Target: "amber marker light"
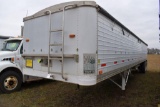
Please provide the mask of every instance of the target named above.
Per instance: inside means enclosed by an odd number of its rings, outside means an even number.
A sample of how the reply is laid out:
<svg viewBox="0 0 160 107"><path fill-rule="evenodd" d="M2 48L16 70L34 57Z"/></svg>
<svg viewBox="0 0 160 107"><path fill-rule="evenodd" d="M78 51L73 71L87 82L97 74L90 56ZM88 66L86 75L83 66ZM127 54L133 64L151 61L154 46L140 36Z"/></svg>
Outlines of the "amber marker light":
<svg viewBox="0 0 160 107"><path fill-rule="evenodd" d="M14 62L14 58L11 58L11 62Z"/></svg>
<svg viewBox="0 0 160 107"><path fill-rule="evenodd" d="M75 38L75 34L70 34L69 37L71 38Z"/></svg>
<svg viewBox="0 0 160 107"><path fill-rule="evenodd" d="M101 70L99 70L99 75L103 74L103 71Z"/></svg>
<svg viewBox="0 0 160 107"><path fill-rule="evenodd" d="M27 39L26 38L26 42L29 42L31 40Z"/></svg>

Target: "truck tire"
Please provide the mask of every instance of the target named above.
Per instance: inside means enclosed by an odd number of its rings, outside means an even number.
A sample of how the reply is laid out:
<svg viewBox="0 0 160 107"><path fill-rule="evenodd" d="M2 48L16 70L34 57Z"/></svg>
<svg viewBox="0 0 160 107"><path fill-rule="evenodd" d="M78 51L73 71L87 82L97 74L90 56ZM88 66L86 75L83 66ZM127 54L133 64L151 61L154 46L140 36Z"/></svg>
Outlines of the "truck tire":
<svg viewBox="0 0 160 107"><path fill-rule="evenodd" d="M142 63L141 63L139 67L138 68L140 73L145 73L147 69L147 61L146 61Z"/></svg>
<svg viewBox="0 0 160 107"><path fill-rule="evenodd" d="M21 76L16 72L9 70L11 71L4 72L0 77L0 90L4 93L9 93L19 90L21 88L22 80Z"/></svg>

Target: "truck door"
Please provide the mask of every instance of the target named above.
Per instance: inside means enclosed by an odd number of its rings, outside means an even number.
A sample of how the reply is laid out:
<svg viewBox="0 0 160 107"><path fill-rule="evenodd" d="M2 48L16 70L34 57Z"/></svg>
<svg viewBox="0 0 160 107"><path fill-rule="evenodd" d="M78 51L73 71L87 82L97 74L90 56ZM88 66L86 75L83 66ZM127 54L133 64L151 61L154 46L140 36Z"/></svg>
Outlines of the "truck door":
<svg viewBox="0 0 160 107"><path fill-rule="evenodd" d="M16 59L16 63L18 63L22 69L23 62L22 58L23 50L23 45L24 44L20 45L19 51L17 53L15 61Z"/></svg>

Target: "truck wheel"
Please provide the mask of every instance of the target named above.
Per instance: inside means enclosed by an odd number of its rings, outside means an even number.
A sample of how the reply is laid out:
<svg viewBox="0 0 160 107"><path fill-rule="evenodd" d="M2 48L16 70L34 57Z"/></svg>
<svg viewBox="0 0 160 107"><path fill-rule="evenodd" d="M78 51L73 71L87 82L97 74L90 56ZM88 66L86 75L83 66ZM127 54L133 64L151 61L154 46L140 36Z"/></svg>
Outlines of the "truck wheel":
<svg viewBox="0 0 160 107"><path fill-rule="evenodd" d="M9 72L4 72L0 77L0 90L4 93L9 93L19 90L21 86L22 82L21 76L17 73L13 71L7 71Z"/></svg>
<svg viewBox="0 0 160 107"><path fill-rule="evenodd" d="M145 73L147 69L147 61L146 61L142 63L141 63L139 67L138 68L140 73Z"/></svg>

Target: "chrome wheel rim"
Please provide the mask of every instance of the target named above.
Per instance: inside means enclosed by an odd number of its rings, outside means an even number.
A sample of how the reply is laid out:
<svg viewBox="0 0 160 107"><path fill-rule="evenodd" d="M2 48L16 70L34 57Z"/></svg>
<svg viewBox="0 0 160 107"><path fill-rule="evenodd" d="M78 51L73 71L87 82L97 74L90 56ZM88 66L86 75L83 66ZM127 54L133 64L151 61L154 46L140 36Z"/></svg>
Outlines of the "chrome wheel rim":
<svg viewBox="0 0 160 107"><path fill-rule="evenodd" d="M11 76L7 77L4 81L4 88L7 90L13 90L17 87L18 83L18 81L16 77L14 76Z"/></svg>

